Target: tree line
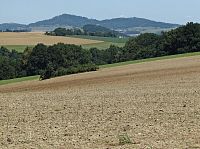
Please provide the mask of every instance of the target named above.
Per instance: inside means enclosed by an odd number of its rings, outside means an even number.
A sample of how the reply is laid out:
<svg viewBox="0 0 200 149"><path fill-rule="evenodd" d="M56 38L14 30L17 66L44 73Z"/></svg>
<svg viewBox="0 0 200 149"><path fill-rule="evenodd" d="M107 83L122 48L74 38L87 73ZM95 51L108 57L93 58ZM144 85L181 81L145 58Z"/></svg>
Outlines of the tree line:
<svg viewBox="0 0 200 149"><path fill-rule="evenodd" d="M97 25L92 25L88 24L90 25L84 25L82 29L78 28L67 29L65 28L57 28L53 31L48 32L44 33L47 35L58 36L77 35L84 35L91 36L108 37L114 37L127 36L123 34L113 30L111 30L107 28Z"/></svg>
<svg viewBox="0 0 200 149"><path fill-rule="evenodd" d="M99 65L104 64L110 64L120 62L150 58L171 55L187 53L192 52L199 52L200 50L200 24L190 22L185 25L178 28L170 31L168 32L164 32L160 35L149 33L142 34L136 37L130 38L126 43L124 47L119 47L112 45L108 49L102 50L95 48L89 49L92 54L92 60L95 64Z"/></svg>
<svg viewBox="0 0 200 149"><path fill-rule="evenodd" d="M71 45L59 43L52 46L48 46L41 44L36 45L33 49L27 48L23 53L19 53L14 50L10 51L2 46L0 49L0 80L8 79L25 76L40 75L42 79L47 79L53 77L70 74L89 71L96 71L99 65L108 64L127 61L134 60L157 57L169 55L179 54L191 52L196 52L200 51L200 24L190 22L186 25L170 31L168 32L163 32L160 36L152 33L146 33L130 39L125 45L124 47L119 47L112 45L108 48L104 50L101 50L97 48L92 48L88 50L81 47L82 46Z"/></svg>
<svg viewBox="0 0 200 149"><path fill-rule="evenodd" d="M4 30L0 30L0 32L30 32L32 30L28 29L21 29L13 30L8 29Z"/></svg>
<svg viewBox="0 0 200 149"><path fill-rule="evenodd" d="M31 76L36 75L40 75L42 79L48 79L52 77L60 76L64 75L90 71L95 71L99 68L91 60L91 55L89 51L84 49L80 46L59 43L52 46L48 46L41 44L36 45L33 49L27 47L23 53L19 53L14 50L10 51L2 46L0 49L0 80L10 79L20 77Z"/></svg>

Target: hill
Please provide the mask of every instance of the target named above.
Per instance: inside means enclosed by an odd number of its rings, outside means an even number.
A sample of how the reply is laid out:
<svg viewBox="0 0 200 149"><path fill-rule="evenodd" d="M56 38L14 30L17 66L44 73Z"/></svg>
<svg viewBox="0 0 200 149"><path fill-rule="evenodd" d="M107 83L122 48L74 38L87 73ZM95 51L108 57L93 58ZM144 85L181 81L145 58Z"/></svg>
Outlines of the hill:
<svg viewBox="0 0 200 149"><path fill-rule="evenodd" d="M200 76L200 56L193 57L165 60L105 69L95 72L66 76L45 81L30 81L4 86L0 86L0 98L1 106L0 111L2 114L1 126L6 129L1 129L2 134L7 139L0 139L1 148L12 148L15 144L15 148L23 148L23 146L35 148L70 148L72 149L78 147L86 149L97 148L108 148L117 149L124 148L128 149L149 147L160 148L198 148L200 135L199 131L200 101L199 86ZM119 137L124 135L126 138L130 139L132 143L123 145L123 147ZM25 136L20 138L19 136Z"/></svg>
<svg viewBox="0 0 200 149"><path fill-rule="evenodd" d="M30 25L16 24L0 24L0 30L22 28L31 28L32 30L49 31L54 29L58 27L82 27L85 25L89 24L96 25L100 25L104 27L106 27L110 29L121 30L126 30L132 28L140 28L138 27L147 28L149 27L154 28L159 28L163 29L170 28L174 28L179 26L178 24L174 24L161 22L158 22L142 18L138 18L134 17L130 18L118 18L102 20L90 19L86 17L79 16L67 14L64 14L57 16L50 19L44 20L29 24Z"/></svg>
<svg viewBox="0 0 200 149"><path fill-rule="evenodd" d="M11 30L29 30L29 27L27 25L14 23L2 23L4 24L0 24L0 30L4 31L8 29Z"/></svg>
<svg viewBox="0 0 200 149"><path fill-rule="evenodd" d="M150 27L167 28L173 28L179 26L178 24L174 24L159 22L154 21L142 18L139 18L133 17L131 18L119 18L104 20L100 22L100 25L108 28L115 29L125 29L137 27Z"/></svg>
<svg viewBox="0 0 200 149"><path fill-rule="evenodd" d="M126 29L136 27L150 27L169 28L173 28L179 26L178 24L174 24L159 22L153 21L146 19L133 17L131 18L119 18L103 20L102 21L94 19L90 19L85 17L72 15L66 14L62 14L64 15L57 16L51 19L46 20L37 22L35 23L29 24L30 27L35 27L60 26L65 26L82 27L85 25L89 24L98 25L112 29Z"/></svg>
<svg viewBox="0 0 200 149"><path fill-rule="evenodd" d="M78 16L66 14L62 14L64 15L57 16L50 19L41 21L34 23L29 24L30 27L39 27L56 26L68 26L77 27L81 27L87 24L94 24L98 23L98 21L93 19L89 19L85 17Z"/></svg>

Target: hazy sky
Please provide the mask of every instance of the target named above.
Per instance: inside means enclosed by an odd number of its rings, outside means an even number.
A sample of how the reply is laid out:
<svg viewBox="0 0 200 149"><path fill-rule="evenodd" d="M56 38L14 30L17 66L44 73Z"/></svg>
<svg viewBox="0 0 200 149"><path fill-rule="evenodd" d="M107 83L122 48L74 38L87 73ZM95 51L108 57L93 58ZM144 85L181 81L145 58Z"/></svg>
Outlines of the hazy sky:
<svg viewBox="0 0 200 149"><path fill-rule="evenodd" d="M10 22L25 23L30 23L45 19L51 18L51 17L65 13L79 15L89 17L89 18L104 19L116 17L139 17L151 19L157 21L169 22L174 23L184 24L189 21L200 22L200 0L0 0L0 23Z"/></svg>

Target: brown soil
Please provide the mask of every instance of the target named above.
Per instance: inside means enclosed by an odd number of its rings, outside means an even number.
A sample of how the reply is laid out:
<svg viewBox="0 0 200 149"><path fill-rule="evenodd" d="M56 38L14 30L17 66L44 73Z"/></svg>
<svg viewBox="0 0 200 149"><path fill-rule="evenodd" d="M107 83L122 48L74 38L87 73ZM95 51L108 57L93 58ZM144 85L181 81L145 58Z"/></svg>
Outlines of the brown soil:
<svg viewBox="0 0 200 149"><path fill-rule="evenodd" d="M68 76L61 77L40 82L38 81L31 81L2 86L0 86L0 148L19 149L17 148L68 149L114 149L153 148L165 149L177 148L184 149L200 148L200 56L193 56L195 57L182 58L145 63L105 69L99 71ZM119 135L127 134L132 142L132 144L119 145Z"/></svg>

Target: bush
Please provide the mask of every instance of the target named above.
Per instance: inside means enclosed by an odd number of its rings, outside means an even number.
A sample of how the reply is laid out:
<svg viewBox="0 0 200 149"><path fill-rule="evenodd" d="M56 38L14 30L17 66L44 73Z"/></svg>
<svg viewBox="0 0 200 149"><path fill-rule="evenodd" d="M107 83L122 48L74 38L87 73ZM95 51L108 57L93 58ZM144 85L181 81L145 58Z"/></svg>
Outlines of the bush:
<svg viewBox="0 0 200 149"><path fill-rule="evenodd" d="M127 134L125 133L126 134L122 134L118 136L119 138L119 144L122 145L128 144L132 144L132 142Z"/></svg>
<svg viewBox="0 0 200 149"><path fill-rule="evenodd" d="M79 73L93 71L95 71L99 69L95 64L83 64L85 65L80 65L67 68L65 68L61 67L57 69L57 71L54 70L52 66L49 66L45 71L41 72L40 79L41 80L49 79L53 77L67 75Z"/></svg>

